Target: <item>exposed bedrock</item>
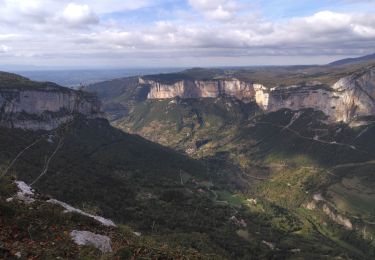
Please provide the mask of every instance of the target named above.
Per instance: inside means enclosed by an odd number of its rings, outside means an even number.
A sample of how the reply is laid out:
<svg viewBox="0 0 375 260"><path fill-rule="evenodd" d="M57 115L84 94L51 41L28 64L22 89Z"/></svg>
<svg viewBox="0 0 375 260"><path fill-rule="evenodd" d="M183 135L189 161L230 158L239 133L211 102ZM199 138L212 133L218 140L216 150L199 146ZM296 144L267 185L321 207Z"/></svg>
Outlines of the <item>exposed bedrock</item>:
<svg viewBox="0 0 375 260"><path fill-rule="evenodd" d="M141 84L149 84L151 87L148 96L149 99L167 99L176 97L185 98L215 98L221 96L227 96L234 97L245 102L254 101L265 111L276 111L283 108L288 108L294 110L299 110L305 108L311 108L322 111L328 116L330 121L338 121L349 122L353 119L359 116L375 115L375 68L368 69L342 78L332 86L324 85L318 82L289 86L281 86L274 88L268 88L261 84L257 84L241 81L237 79L216 80L204 81L181 80L173 84L164 84L156 81L139 79Z"/></svg>

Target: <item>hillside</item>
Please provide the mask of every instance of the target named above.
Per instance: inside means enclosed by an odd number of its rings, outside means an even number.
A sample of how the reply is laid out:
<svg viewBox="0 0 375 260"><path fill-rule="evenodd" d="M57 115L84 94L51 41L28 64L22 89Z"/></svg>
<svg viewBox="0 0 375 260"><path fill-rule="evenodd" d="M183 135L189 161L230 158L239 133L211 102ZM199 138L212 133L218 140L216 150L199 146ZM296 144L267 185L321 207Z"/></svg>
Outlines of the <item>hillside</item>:
<svg viewBox="0 0 375 260"><path fill-rule="evenodd" d="M115 120L120 118L124 115L128 114L134 107L137 103L145 100L149 91L149 86L140 86L138 83L138 77L131 77L129 78L122 78L95 84L83 88L83 90L89 91L95 93L100 97L104 111L106 111L108 115L110 120Z"/></svg>
<svg viewBox="0 0 375 260"><path fill-rule="evenodd" d="M182 247L186 250L196 249L203 254L217 254L225 258L265 257L275 252L261 241L272 241L282 248L277 253L280 257L291 257L295 254L305 256L326 254L359 257L356 252L348 249L333 250L337 245L312 229L310 224L294 213L285 212L276 205L260 200L255 208L247 204L245 199L240 197L231 199L227 190L235 190L234 184L228 184L226 175L233 175L231 168L220 169L216 163L204 164L147 141L139 137L126 134L109 126L105 120L86 120L78 117L74 122L49 133L39 133L1 129L1 142L6 148L1 159L3 172L20 151L28 147L17 159L6 175L30 183L38 192L68 203L89 212L109 218L118 223L126 224L146 235L151 235L156 241ZM303 238L292 234L297 230L302 230L309 227L308 237ZM303 252L295 253L291 251L295 247L302 248ZM273 216L278 218L276 222L268 222ZM33 140L41 141L29 147ZM316 235L321 242L312 241ZM44 158L50 158L48 165ZM321 250L321 243L327 244Z"/></svg>
<svg viewBox="0 0 375 260"><path fill-rule="evenodd" d="M212 184L204 180L207 171L200 168L201 164L169 150L111 128L105 121L87 121L80 119L71 125L45 137L45 139L22 154L6 175L25 180L41 193L68 203L89 212L110 218L116 222L130 225L133 229L145 235L150 235L159 243L166 243L176 246L181 246L187 250L195 249L204 254L217 254L225 258L265 257L276 254L280 257L285 258L296 256L311 257L326 254L336 256L360 258L361 254L343 245L338 248L336 242L319 233L304 217L292 212L285 211L280 207L259 198L256 205L248 204L245 198L230 195L226 190L228 186L216 182L221 176L215 177L214 167L210 169L210 178L216 181ZM1 142L9 148L8 142L15 143L13 150L8 148L3 159L12 158L32 141L41 136L21 131L11 132L3 129ZM63 144L51 161L45 174L39 179L45 156L50 156L59 144L62 137ZM268 241L281 249L276 252L261 241ZM73 228L78 222L64 224L63 230ZM36 228L31 230L35 236L41 232ZM58 249L51 248L51 254L58 254ZM303 236L298 235L298 230L308 233ZM333 225L335 232L341 232L337 226ZM23 211L26 219L32 217ZM64 235L63 239L68 242L69 238ZM15 191L6 193L5 198ZM104 230L104 234L114 235ZM296 247L302 251L293 251ZM81 252L93 253L89 250ZM202 242L196 245L197 240Z"/></svg>
<svg viewBox="0 0 375 260"><path fill-rule="evenodd" d="M363 56L355 58L349 58L336 61L333 62L328 65L332 66L336 66L349 65L359 64L365 62L374 62L375 60L375 54L371 54L369 55Z"/></svg>
<svg viewBox="0 0 375 260"><path fill-rule="evenodd" d="M364 229L367 233L364 238L371 244L373 231L372 225L374 218L371 202L374 198L372 194L372 185L373 181L372 170L374 166L375 148L370 141L374 138L374 124L352 127L343 124L327 125L323 114L309 110L295 112L284 110L263 115L255 112L249 119L242 116L242 120L229 120L229 116L215 117L207 113L206 105L207 101L185 101L185 105L177 104L175 108L168 105L160 109L163 103L159 102L157 106L150 104L153 112L161 111L165 118L155 117L153 122L143 121L147 126L129 124L130 118L125 125L129 130L161 143L168 144L176 149L182 150L194 157L205 158L214 162L221 162L221 168L232 169L237 165L245 184L241 183L243 191L236 194L243 194L247 197L255 197L259 200L264 199L290 211L298 210L297 216L312 216L310 211L304 212L306 206L311 208L310 203L315 203L315 195L320 193L323 198L314 209L324 213L334 209L337 215L329 215L329 219L338 217L350 222L351 236L342 240L351 243L359 243L350 240L363 234ZM175 117L169 117L171 111L178 113L180 105L186 110L186 104L190 104L203 115L199 124L189 129L189 120L195 120L193 115L182 113L183 119L173 121ZM227 101L226 107L231 111L235 111L232 101ZM181 121L188 124L183 128L176 128L176 124ZM212 125L211 122L221 122L225 122L222 126ZM147 116L152 114L146 114L145 119L150 120ZM198 102L200 110L196 109ZM323 199L328 204L322 203ZM360 235L355 235L358 231Z"/></svg>
<svg viewBox="0 0 375 260"><path fill-rule="evenodd" d="M68 90L70 89L61 87L54 83L50 82L39 82L33 81L29 79L16 74L9 73L5 72L0 72L0 89L25 89L42 90L46 89L53 90L66 91L70 91Z"/></svg>
<svg viewBox="0 0 375 260"><path fill-rule="evenodd" d="M56 228L51 233L58 236L64 230L60 243L50 244L47 254L60 256L63 248L67 251L91 256L99 253L93 249L74 246L68 232L78 227L110 237L114 244L114 254L120 251L127 255L167 255L207 259L261 259L274 257L283 259L333 257L348 259L370 259L374 255L372 202L372 168L375 155L373 143L366 141L374 138L373 117L358 118L349 125L344 123L329 123L322 112L306 109L295 111L285 109L266 113L253 102L243 102L233 97L147 100L141 88L130 79L130 88L123 84L120 90L108 83L109 93L98 88L102 95L107 95L103 102L113 102L114 97L121 97L120 102L128 100L133 106L125 115L112 123L123 130L114 128L107 120L82 113L70 112L70 120L50 130L0 127L0 167L2 188L1 207L17 215L1 215L0 220L7 225L20 225L24 221L35 223L19 230L6 230L1 234L6 253L16 254L21 249L21 254L42 255L36 241L46 242L44 227L49 223ZM44 206L51 198L64 202L91 216L102 216L115 222L121 229L104 229L89 225L85 219L71 217L55 218L55 209ZM13 180L23 181L42 195L36 198L35 211L7 199L17 192L11 184ZM142 234L140 241L129 233L122 233L122 224ZM42 222L33 222L39 214L43 215ZM123 238L127 241L128 248L123 251ZM20 244L13 244L20 241L19 236L25 237ZM146 140L142 136L160 144ZM61 257L69 259L69 254Z"/></svg>
<svg viewBox="0 0 375 260"><path fill-rule="evenodd" d="M137 82L137 78L127 78L99 83L85 87L86 91L96 93L103 100L104 110L112 122L127 116L135 109L136 105L148 99L168 99L178 97L185 99L194 98L212 98L224 96L234 97L245 102L254 101L263 109L267 111L276 111L282 108L298 109L310 107L322 111L331 116L331 120L336 121L342 120L347 122L356 116L371 115L375 109L373 101L374 97L371 89L374 85L373 74L375 63L360 63L341 66L302 66L280 67L231 68L223 69L202 69L196 68L177 73L142 76ZM361 87L354 90L353 85L358 85ZM366 79L362 80L358 75L363 75ZM341 91L346 88L346 92Z"/></svg>
<svg viewBox="0 0 375 260"><path fill-rule="evenodd" d="M122 225L115 227L108 227L88 217L75 212L64 213L62 207L48 202L45 196L39 195L33 195L33 203L26 204L21 200L12 199L17 191L16 185L12 183L10 178L1 178L0 183L0 226L0 258L5 259L49 259L53 258L66 259L128 259L132 257L170 258L179 259L186 257L197 259L220 259L214 255L204 255L192 250L184 250L183 248L169 247L164 244L156 242L153 238L145 236L141 237L129 227ZM97 237L97 242L91 241L92 245L78 246L71 237L72 233L80 230L101 236L109 240L100 241Z"/></svg>
<svg viewBox="0 0 375 260"><path fill-rule="evenodd" d="M229 171L226 183L231 185L219 187L218 198L230 204L248 208L253 212L270 204L295 218L292 226L296 228L297 219L302 222L302 230L308 229L307 222L314 226L314 232L308 231L306 237L314 237L315 230L321 235L314 243L327 239L340 248L339 252L349 250L354 258L366 258L357 254L363 250L368 251L367 257L374 253L373 235L375 230L372 225L374 218L371 202L373 201L372 188L373 179L372 174L375 148L370 141L374 138L374 116L370 113L366 116L354 116L347 122L328 120L326 112L306 107L278 108L271 111L266 111L253 102L243 102L234 97L220 96L209 98L168 98L140 99L127 114L112 122L113 125L127 132L138 134L148 139L170 147L206 162L211 172L219 169ZM346 98L352 98L363 90L368 97L373 90L373 81L364 75L368 72L372 76L372 64L364 63L349 66L281 68L269 69L282 74L280 82L288 78L287 70L298 78L296 71L300 70L307 75L313 75L308 81L323 77L330 78L329 85L322 84L320 89L304 85L293 87L280 86L275 95L279 95L284 100L294 96L296 104L304 99L308 100L319 91L343 91L341 86L352 79L357 83L349 83L347 89L355 90L360 84L362 89L347 94ZM210 70L202 74L198 73L196 78L188 73L184 80L207 80L211 83L217 80L228 80L216 70ZM163 84L172 84L181 79L177 74L142 77ZM252 232L247 229L247 233L240 232L242 237L248 237ZM362 103L366 98L359 97L355 99ZM251 69L244 72L251 76ZM316 71L326 71L322 75ZM305 231L292 231L300 234ZM276 245L285 243L280 241Z"/></svg>

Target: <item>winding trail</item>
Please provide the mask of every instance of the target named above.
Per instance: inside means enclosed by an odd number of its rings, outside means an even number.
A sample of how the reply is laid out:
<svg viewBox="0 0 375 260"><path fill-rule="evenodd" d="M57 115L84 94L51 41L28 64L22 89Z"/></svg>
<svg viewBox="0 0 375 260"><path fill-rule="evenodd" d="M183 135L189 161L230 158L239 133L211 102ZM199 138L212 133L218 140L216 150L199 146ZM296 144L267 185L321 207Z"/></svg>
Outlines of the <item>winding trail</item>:
<svg viewBox="0 0 375 260"><path fill-rule="evenodd" d="M368 161L359 163L350 163L337 165L331 168L334 169L338 169L350 167L359 166L364 166L371 165L375 164L375 160L370 160L372 161Z"/></svg>
<svg viewBox="0 0 375 260"><path fill-rule="evenodd" d="M39 139L38 139L31 144L25 148L20 152L17 155L12 161L6 169L0 176L0 178L4 177L13 166L18 159L29 149L31 148L38 143L42 141L44 137L43 137Z"/></svg>
<svg viewBox="0 0 375 260"><path fill-rule="evenodd" d="M47 173L49 166L50 163L53 158L60 149L62 147L63 143L63 139L60 139L59 143L58 144L55 149L51 155L47 160L43 169L41 173L29 186L33 186L37 181Z"/></svg>
<svg viewBox="0 0 375 260"><path fill-rule="evenodd" d="M280 128L282 128L282 130L287 130L293 133L299 137L303 139L309 140L315 142L332 145L343 146L348 148L354 150L364 153L369 153L366 151L360 150L355 147L355 146L348 144L336 142L335 141L331 142L326 141L314 138L307 137L302 135L297 131L292 129L287 125L287 126L276 124L268 122L257 122L257 124L269 125L274 126Z"/></svg>

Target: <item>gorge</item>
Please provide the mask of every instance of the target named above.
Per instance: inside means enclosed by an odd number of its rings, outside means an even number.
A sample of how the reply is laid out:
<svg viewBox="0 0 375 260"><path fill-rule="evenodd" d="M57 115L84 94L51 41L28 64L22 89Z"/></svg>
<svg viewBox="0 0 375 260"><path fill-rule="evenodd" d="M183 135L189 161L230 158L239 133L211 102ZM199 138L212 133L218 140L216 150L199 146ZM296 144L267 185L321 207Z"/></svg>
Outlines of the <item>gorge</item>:
<svg viewBox="0 0 375 260"><path fill-rule="evenodd" d="M312 108L323 112L329 117L329 121L334 122L342 121L347 123L357 117L373 115L375 110L375 67L372 66L348 76L343 77L332 85L323 84L318 81L306 82L299 84L287 86L279 86L271 88L261 84L242 81L234 78L228 79L196 80L178 80L174 83L166 83L140 78L138 83L152 86L148 94L148 99L168 99L178 97L183 99L194 98L216 98L222 96L232 97L245 102L255 101L261 109L267 112L271 112L286 108L293 110L297 110L307 108Z"/></svg>

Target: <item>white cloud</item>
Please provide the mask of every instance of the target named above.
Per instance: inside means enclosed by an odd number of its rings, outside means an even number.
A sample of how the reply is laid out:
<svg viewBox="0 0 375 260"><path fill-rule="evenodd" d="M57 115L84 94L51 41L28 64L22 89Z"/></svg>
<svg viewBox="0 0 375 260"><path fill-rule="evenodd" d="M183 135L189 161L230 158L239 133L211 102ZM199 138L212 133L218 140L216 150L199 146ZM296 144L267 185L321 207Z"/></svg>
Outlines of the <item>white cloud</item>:
<svg viewBox="0 0 375 260"><path fill-rule="evenodd" d="M117 12L129 10L134 10L156 4L162 0L82 0L0 0L0 22L16 23L17 24L22 23L25 21L31 21L35 23L43 23L50 22L49 20L64 12L64 16L67 20L75 22L78 21L86 20L91 22L95 20L93 14L104 14L113 12Z"/></svg>
<svg viewBox="0 0 375 260"><path fill-rule="evenodd" d="M238 11L239 5L235 0L189 0L189 4L196 10L202 13L206 18L214 20L222 21L226 21L230 20L234 18L237 11Z"/></svg>
<svg viewBox="0 0 375 260"><path fill-rule="evenodd" d="M323 11L304 17L287 18L280 20L270 20L243 9L240 0L186 0L194 10L187 15L178 15L181 13L166 10L163 14L165 18L155 22L150 21L130 22L124 17L110 16L108 12L128 10L127 15L135 9L154 5L161 1L172 1L170 0L142 0L138 1L120 0L0 0L0 52L8 54L1 56L10 56L19 57L20 62L40 60L71 59L85 60L99 58L103 59L148 58L172 58L200 59L216 57L234 57L296 55L352 55L356 53L367 53L375 51L375 14L370 12L355 13ZM205 19L197 19L197 15L202 15Z"/></svg>
<svg viewBox="0 0 375 260"><path fill-rule="evenodd" d="M20 0L0 0L0 21L11 23L19 23L25 21L30 22L34 22L39 23L44 22L44 20L47 15L49 7L50 7L48 1L38 0L30 0L26 1ZM22 20L24 21L17 21Z"/></svg>
<svg viewBox="0 0 375 260"><path fill-rule="evenodd" d="M353 32L364 38L373 39L375 39L375 27L373 27L362 25L352 25Z"/></svg>
<svg viewBox="0 0 375 260"><path fill-rule="evenodd" d="M239 49L260 48L275 48L275 52L281 51L290 53L319 51L323 48L332 50L342 48L351 43L356 42L354 46L359 49L368 44L364 42L362 47L361 41L371 39L375 40L374 30L375 26L367 25L369 15L349 14L343 14L324 11L308 17L295 18L280 22L271 22L264 20L254 21L238 19L218 26L200 23L180 24L165 21L155 23L154 26L135 30L118 30L95 32L89 35L90 42L96 42L110 46L118 46L127 47L134 46L139 50L151 48L173 48L177 49L204 48L208 50L212 48Z"/></svg>
<svg viewBox="0 0 375 260"><path fill-rule="evenodd" d="M6 45L0 44L0 53L7 53L10 49L10 47Z"/></svg>
<svg viewBox="0 0 375 260"><path fill-rule="evenodd" d="M141 8L148 7L153 5L158 4L159 0L84 0L79 2L89 5L96 13L106 13L123 11L136 10Z"/></svg>
<svg viewBox="0 0 375 260"><path fill-rule="evenodd" d="M81 5L73 3L69 3L65 8L62 14L62 18L68 23L73 26L79 26L91 24L97 24L99 21L99 17L92 11L88 5Z"/></svg>

